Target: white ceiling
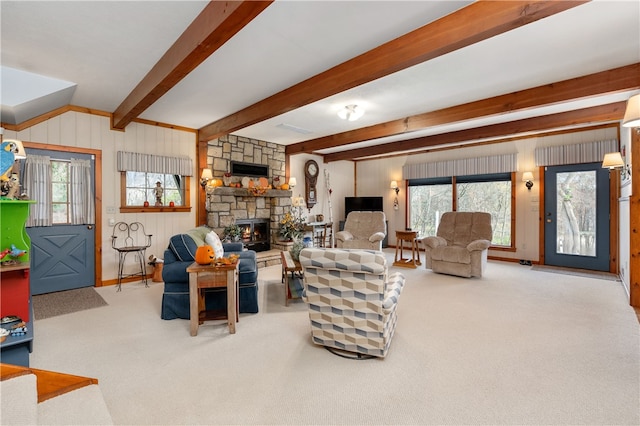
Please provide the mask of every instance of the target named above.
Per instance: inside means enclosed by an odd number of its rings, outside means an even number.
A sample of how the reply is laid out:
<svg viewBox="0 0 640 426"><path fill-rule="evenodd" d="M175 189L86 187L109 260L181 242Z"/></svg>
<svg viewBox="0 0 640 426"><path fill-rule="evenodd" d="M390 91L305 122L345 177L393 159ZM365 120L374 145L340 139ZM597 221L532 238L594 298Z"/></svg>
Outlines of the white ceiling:
<svg viewBox="0 0 640 426"><path fill-rule="evenodd" d="M594 1L543 19L237 131L233 134L287 145L384 122L640 62L640 1ZM17 124L61 105L67 104L113 112L208 3L201 1L71 1L1 1L2 122ZM469 1L278 1L274 2L230 40L138 117L144 119L198 129L469 4ZM318 151L328 153L394 141L625 100L639 90L434 127L425 130ZM363 106L367 112L358 122L341 121L336 114L338 108L353 103ZM291 130L289 126L304 129L304 133Z"/></svg>

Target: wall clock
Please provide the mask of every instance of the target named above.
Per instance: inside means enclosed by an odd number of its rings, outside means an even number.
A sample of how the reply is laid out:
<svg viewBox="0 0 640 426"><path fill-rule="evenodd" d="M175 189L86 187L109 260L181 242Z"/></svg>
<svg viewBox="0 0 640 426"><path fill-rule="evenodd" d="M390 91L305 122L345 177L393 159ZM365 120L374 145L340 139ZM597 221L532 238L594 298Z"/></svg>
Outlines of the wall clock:
<svg viewBox="0 0 640 426"><path fill-rule="evenodd" d="M304 170L306 179L305 180L305 201L308 209L310 210L317 202L317 180L319 173L319 168L317 163L313 160L309 160L305 163Z"/></svg>

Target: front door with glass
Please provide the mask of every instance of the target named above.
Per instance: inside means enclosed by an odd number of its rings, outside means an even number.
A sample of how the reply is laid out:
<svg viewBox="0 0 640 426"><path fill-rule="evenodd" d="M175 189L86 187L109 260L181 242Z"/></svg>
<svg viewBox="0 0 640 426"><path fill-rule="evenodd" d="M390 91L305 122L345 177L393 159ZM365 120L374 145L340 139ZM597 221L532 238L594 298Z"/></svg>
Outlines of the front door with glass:
<svg viewBox="0 0 640 426"><path fill-rule="evenodd" d="M604 271L609 271L610 244L609 231L609 177L608 170L601 167L600 162L576 165L550 166L545 168L544 230L545 242L544 246L545 264L550 265Z"/></svg>

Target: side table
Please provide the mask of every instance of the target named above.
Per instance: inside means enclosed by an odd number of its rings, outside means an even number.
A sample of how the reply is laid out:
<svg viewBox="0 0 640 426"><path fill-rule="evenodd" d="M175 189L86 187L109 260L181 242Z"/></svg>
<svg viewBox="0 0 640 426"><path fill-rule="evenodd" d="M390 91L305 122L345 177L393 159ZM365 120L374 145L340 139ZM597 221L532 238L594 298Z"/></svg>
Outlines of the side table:
<svg viewBox="0 0 640 426"><path fill-rule="evenodd" d="M236 333L236 322L239 320L238 315L238 286L239 260L234 265L200 265L194 262L186 270L189 274L190 319L190 330L191 336L196 336L198 331L199 324L212 318L208 317L204 300L201 294L201 289L217 287L227 287L227 318L230 334Z"/></svg>
<svg viewBox="0 0 640 426"><path fill-rule="evenodd" d="M417 231L396 231L396 244L395 257L393 265L396 266L410 268L417 268L421 263L419 255L419 249L417 243ZM411 258L403 258L403 246L405 241L409 243L411 250Z"/></svg>
<svg viewBox="0 0 640 426"><path fill-rule="evenodd" d="M285 306L288 306L288 300L301 297L302 279L302 268L299 262L298 262L293 259L288 251L281 251L282 271L282 281L285 285ZM292 274L289 276L289 272Z"/></svg>

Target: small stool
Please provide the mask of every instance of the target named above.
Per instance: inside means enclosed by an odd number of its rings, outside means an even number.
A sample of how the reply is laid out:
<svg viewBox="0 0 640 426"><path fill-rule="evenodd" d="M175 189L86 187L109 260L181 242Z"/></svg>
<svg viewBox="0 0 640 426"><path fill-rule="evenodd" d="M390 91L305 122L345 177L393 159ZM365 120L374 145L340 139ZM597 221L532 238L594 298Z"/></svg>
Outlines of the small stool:
<svg viewBox="0 0 640 426"><path fill-rule="evenodd" d="M410 268L417 268L417 266L421 264L417 239L417 231L396 231L396 246L395 257L393 265L396 266ZM403 258L403 242L408 241L411 248L411 258Z"/></svg>

